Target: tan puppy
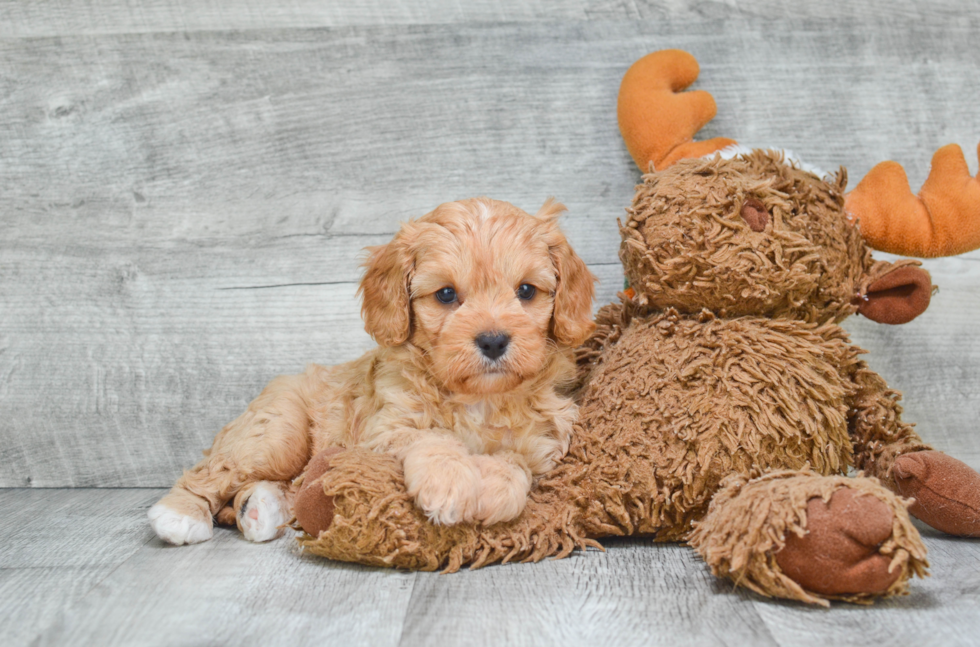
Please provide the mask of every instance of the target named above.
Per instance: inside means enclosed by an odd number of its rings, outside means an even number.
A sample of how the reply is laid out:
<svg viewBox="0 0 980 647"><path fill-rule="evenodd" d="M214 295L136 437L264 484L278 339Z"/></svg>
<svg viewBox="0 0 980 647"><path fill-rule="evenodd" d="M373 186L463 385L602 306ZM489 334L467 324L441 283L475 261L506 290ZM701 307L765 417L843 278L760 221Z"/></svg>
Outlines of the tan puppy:
<svg viewBox="0 0 980 647"><path fill-rule="evenodd" d="M364 325L380 346L352 362L332 367L311 365L303 374L275 378L244 413L219 433L204 460L183 475L171 491L148 511L151 524L161 538L173 544L195 543L211 538L213 514L223 523L236 522L248 540L263 541L277 537L290 516L291 481L302 473L310 457L331 446L360 446L397 455L403 462L407 490L433 522L445 524L476 521L488 524L511 519L522 512L533 478L550 470L567 451L577 408L564 390L573 376L572 352L593 330L591 310L595 278L569 246L556 221L564 207L549 200L534 217L505 202L480 198L444 204L420 219L406 223L389 244L371 249L360 288Z"/></svg>

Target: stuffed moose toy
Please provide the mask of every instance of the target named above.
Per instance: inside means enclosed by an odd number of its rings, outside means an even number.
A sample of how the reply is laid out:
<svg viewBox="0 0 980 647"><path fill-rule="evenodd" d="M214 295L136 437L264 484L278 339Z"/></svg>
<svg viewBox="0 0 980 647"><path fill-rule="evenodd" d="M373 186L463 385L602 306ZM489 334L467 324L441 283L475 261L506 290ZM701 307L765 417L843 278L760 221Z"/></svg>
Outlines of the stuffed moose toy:
<svg viewBox="0 0 980 647"><path fill-rule="evenodd" d="M619 93L619 121L630 154L646 173L621 228L621 258L630 288L598 312L596 333L578 350L580 415L569 452L555 470L537 482L523 514L514 521L489 525L432 525L407 495L396 459L360 449L333 449L313 458L300 482L294 510L304 549L328 558L427 571L566 555L608 536L645 535L660 541L687 541L716 573L762 594L826 605L830 599L861 601L906 592L910 576L926 574L926 550L907 512L938 529L955 535L980 536L980 475L960 461L932 449L901 418L899 395L865 364L839 323L855 313L885 324L906 323L927 309L933 289L929 274L911 259L892 263L872 260L870 248L923 257L957 254L980 246L980 180L971 177L959 147L941 148L920 197L912 195L901 167L890 162L877 167L848 195L844 170L829 178L773 150L747 150L724 138L693 143L692 136L716 114L714 101L706 92L681 92L698 77L698 64L690 54L670 49L645 56L628 70Z"/></svg>

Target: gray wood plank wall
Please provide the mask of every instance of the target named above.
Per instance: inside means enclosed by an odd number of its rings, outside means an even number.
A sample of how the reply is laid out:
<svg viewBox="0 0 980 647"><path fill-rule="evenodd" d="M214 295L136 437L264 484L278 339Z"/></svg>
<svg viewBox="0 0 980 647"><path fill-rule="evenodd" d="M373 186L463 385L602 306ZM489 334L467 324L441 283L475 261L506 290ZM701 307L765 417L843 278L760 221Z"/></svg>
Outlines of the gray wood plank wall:
<svg viewBox="0 0 980 647"><path fill-rule="evenodd" d="M980 95L980 8L974 3L853 3L707 2L689 6L671 2L359 3L358 8L297 0L276 6L252 1L112 3L109 9L79 0L55 5L0 1L0 486L167 486L275 374L298 371L309 361L331 363L353 358L371 345L360 325L355 295L360 248L387 240L401 220L423 214L440 202L484 193L532 209L554 194L571 208L564 225L573 243L602 280L599 303L611 300L620 284L616 224L639 176L620 140L614 117L618 80L632 61L655 48L680 47L695 53L703 66L699 87L715 94L720 114L701 135L728 135L748 145L786 147L827 170L847 164L855 181L877 161L902 161L916 190L927 175L931 153L946 142L960 143L976 172ZM980 253L926 263L941 290L927 313L909 325L889 329L855 319L849 326L874 367L906 394L907 412L927 440L980 468L980 344L975 333L980 314Z"/></svg>

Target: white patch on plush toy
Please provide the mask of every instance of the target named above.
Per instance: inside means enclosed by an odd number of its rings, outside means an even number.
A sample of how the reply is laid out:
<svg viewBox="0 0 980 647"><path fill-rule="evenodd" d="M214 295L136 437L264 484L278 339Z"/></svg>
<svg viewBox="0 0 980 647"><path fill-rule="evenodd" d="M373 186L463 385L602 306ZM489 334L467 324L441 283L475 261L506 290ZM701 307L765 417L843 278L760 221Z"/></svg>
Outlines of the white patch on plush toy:
<svg viewBox="0 0 980 647"><path fill-rule="evenodd" d="M242 510L237 511L239 524L246 539L255 542L265 542L276 538L282 535L284 531L284 525L288 520L288 504L280 488L275 484L264 481L257 484Z"/></svg>
<svg viewBox="0 0 980 647"><path fill-rule="evenodd" d="M771 148L766 150L781 154L785 162L800 169L811 173L824 180L832 179L832 176L819 167L806 163L793 153L793 151L786 149L773 149ZM753 151L754 149L738 144L733 144L719 151L711 153L703 157L708 158L718 155L723 159L731 159L738 156L743 156Z"/></svg>
<svg viewBox="0 0 980 647"><path fill-rule="evenodd" d="M213 534L213 529L210 523L175 511L163 504L157 503L148 510L148 516L152 528L159 538L173 545L195 544L209 540Z"/></svg>

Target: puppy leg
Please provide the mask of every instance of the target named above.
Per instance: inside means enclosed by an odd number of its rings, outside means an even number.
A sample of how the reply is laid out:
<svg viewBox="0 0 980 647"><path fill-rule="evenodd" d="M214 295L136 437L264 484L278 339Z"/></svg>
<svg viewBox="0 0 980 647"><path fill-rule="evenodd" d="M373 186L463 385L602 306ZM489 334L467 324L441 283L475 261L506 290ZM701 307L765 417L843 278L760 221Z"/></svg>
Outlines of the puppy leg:
<svg viewBox="0 0 980 647"><path fill-rule="evenodd" d="M183 474L171 491L148 511L151 526L160 538L175 545L197 543L211 538L213 518L244 486L260 481L277 481L290 480L300 474L309 457L309 401L313 386L311 373L278 377L251 403L247 411L221 431L201 462Z"/></svg>
<svg viewBox="0 0 980 647"><path fill-rule="evenodd" d="M501 452L491 455L477 455L473 456L481 475L481 485L478 501L477 519L487 525L516 518L525 508L532 481L531 472L523 456L514 452Z"/></svg>
<svg viewBox="0 0 980 647"><path fill-rule="evenodd" d="M480 471L466 447L460 441L445 435L427 434L401 451L407 490L432 523L448 525L472 521L476 518L480 485Z"/></svg>

